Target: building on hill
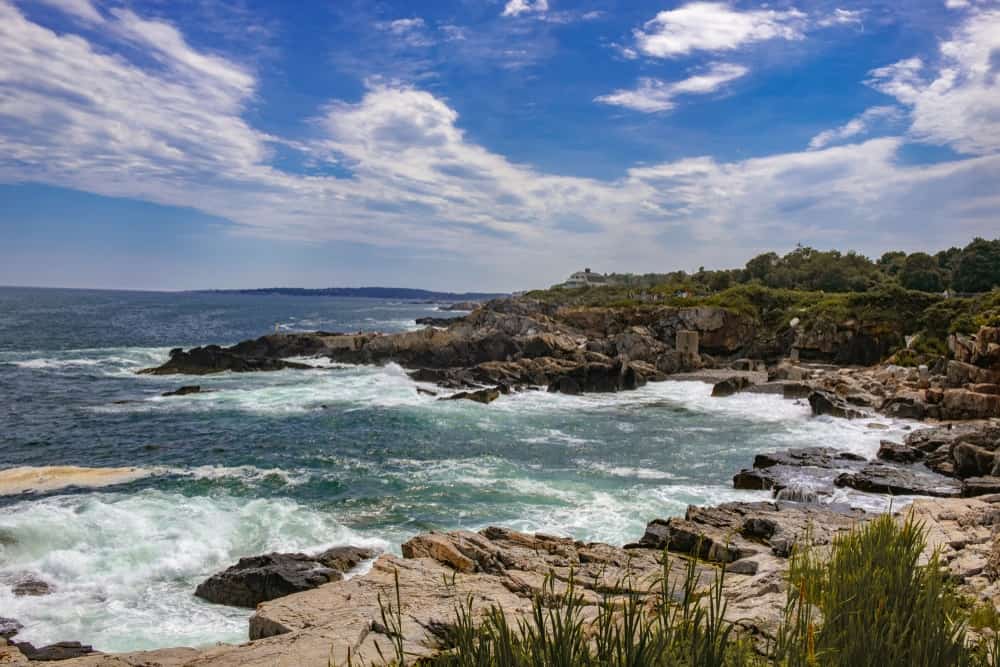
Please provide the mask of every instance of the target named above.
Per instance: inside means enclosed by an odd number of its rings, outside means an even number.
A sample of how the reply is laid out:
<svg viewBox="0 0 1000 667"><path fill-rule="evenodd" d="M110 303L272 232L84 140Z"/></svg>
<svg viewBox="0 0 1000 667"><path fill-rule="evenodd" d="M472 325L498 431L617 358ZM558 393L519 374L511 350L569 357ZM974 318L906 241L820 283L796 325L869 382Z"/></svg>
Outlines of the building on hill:
<svg viewBox="0 0 1000 667"><path fill-rule="evenodd" d="M576 272L571 275L568 280L557 286L567 288L576 288L592 286L603 286L609 283L607 277L603 274L592 272L590 268L585 268L585 270Z"/></svg>

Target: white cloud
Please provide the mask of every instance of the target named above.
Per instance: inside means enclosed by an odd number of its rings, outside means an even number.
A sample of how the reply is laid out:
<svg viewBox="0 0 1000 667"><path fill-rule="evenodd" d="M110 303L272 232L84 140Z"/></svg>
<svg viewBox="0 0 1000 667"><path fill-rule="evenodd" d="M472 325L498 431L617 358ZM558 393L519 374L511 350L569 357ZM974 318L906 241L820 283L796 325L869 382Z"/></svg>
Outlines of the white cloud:
<svg viewBox="0 0 1000 667"><path fill-rule="evenodd" d="M794 9L783 11L765 9L745 11L738 11L726 4L714 2L693 2L672 10L662 11L634 32L636 47L644 55L660 58L681 56L696 51L718 51L733 50L746 44L774 39L797 40L803 38L806 25L806 15Z"/></svg>
<svg viewBox="0 0 1000 667"><path fill-rule="evenodd" d="M82 20L88 23L100 24L104 22L104 19L100 13L95 7L91 0L35 0L42 4L48 5Z"/></svg>
<svg viewBox="0 0 1000 667"><path fill-rule="evenodd" d="M78 34L58 33L27 20L10 2L0 1L0 182L41 182L112 196L124 196L195 209L233 221L240 232L268 238L339 241L405 248L408 256L442 257L470 272L470 284L487 286L483 271L494 272L493 286L517 287L543 284L586 262L598 248L608 266L648 272L670 266L737 264L775 239L876 250L898 246L901 237L932 245L995 230L996 195L980 184L1000 181L1000 157L994 155L921 166L899 163L900 138L726 162L698 157L634 168L611 181L559 175L511 160L470 140L455 109L435 94L409 87L371 81L360 100L330 102L311 124L312 135L296 143L270 136L251 126L244 117L259 93L255 73L219 55L197 51L171 26L124 11L110 12L99 50ZM301 152L312 167L301 172L276 168L273 151L277 142ZM698 94L714 89L719 80L703 74L675 83L675 94Z"/></svg>
<svg viewBox="0 0 1000 667"><path fill-rule="evenodd" d="M836 8L831 14L820 18L816 21L816 25L823 28L841 25L862 25L862 16L866 13L862 10L848 10L840 8Z"/></svg>
<svg viewBox="0 0 1000 667"><path fill-rule="evenodd" d="M392 35L407 46L416 47L424 47L433 45L434 41L428 34L425 21L419 17L411 17L376 23L377 28Z"/></svg>
<svg viewBox="0 0 1000 667"><path fill-rule="evenodd" d="M513 17L528 13L543 13L548 11L548 0L508 0L502 12L502 16Z"/></svg>
<svg viewBox="0 0 1000 667"><path fill-rule="evenodd" d="M901 110L893 106L876 106L868 109L858 116L852 119L845 124L833 129L823 131L814 136L810 142L809 148L814 150L824 148L832 144L857 137L870 131L872 125L877 122L885 120L898 119L901 115Z"/></svg>
<svg viewBox="0 0 1000 667"><path fill-rule="evenodd" d="M675 98L681 95L706 94L716 91L729 82L746 75L749 70L741 65L725 63L714 63L704 72L679 81L670 82L649 78L640 78L638 87L634 89L619 89L607 95L596 97L595 101L610 105L620 106L643 112L660 112L670 110L676 106Z"/></svg>
<svg viewBox="0 0 1000 667"><path fill-rule="evenodd" d="M955 30L950 39L940 45L939 63L931 64L917 58L910 58L872 71L868 83L876 89L893 97L910 109L912 121L910 133L913 138L925 142L950 146L960 152L971 154L988 154L1000 151L1000 55L1000 10L974 12Z"/></svg>

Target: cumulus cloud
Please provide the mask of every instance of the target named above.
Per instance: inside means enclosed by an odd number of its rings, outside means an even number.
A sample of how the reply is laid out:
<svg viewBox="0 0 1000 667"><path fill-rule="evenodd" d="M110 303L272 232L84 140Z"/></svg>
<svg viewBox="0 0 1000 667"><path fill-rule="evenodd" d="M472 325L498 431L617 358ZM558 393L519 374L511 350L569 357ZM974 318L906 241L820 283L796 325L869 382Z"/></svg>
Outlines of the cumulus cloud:
<svg viewBox="0 0 1000 667"><path fill-rule="evenodd" d="M767 9L739 11L724 3L710 2L693 2L672 10L661 11L641 28L633 31L637 49L645 55L658 58L667 58L685 55L695 51L719 51L732 50L750 43L775 39L796 40L803 38L806 25L806 15L794 9L783 11Z"/></svg>
<svg viewBox="0 0 1000 667"><path fill-rule="evenodd" d="M538 13L543 13L548 11L548 0L508 0L506 3L502 12L502 16L509 17L515 17L523 14Z"/></svg>
<svg viewBox="0 0 1000 667"><path fill-rule="evenodd" d="M932 64L919 58L911 58L871 71L868 83L910 109L912 121L910 133L916 140L950 146L960 152L970 154L988 154L1000 151L1000 56L1000 10L974 12L968 16L947 41L940 45L938 62Z"/></svg>
<svg viewBox="0 0 1000 667"><path fill-rule="evenodd" d="M821 132L813 137L809 145L809 149L820 149L837 142L848 140L869 132L873 124L885 120L898 119L901 115L901 110L893 106L878 106L870 108L841 126Z"/></svg>
<svg viewBox="0 0 1000 667"><path fill-rule="evenodd" d="M611 180L560 175L513 161L473 141L463 130L461 116L445 99L424 90L372 79L359 100L328 102L312 120L310 137L294 143L256 129L244 118L259 91L256 73L221 56L197 51L171 24L146 19L127 10L109 11L100 49L73 33L58 33L28 20L8 0L0 0L0 182L38 182L192 208L233 221L241 232L282 239L345 241L404 248L408 254L431 254L477 268L488 255L490 269L531 285L551 280L591 258L597 247L608 265L651 271L674 265L739 263L754 249L779 239L874 249L897 246L900 233L918 229L927 243L937 229L947 243L958 227L965 236L989 231L997 195L976 184L1000 181L1000 156L990 155L921 166L898 161L902 138L882 138L855 144L735 161L698 157L636 167ZM698 94L714 88L718 80L704 74L674 83L674 94ZM295 150L311 168L291 171L276 166L275 150ZM115 39L126 49L110 50Z"/></svg>
<svg viewBox="0 0 1000 667"><path fill-rule="evenodd" d="M609 94L597 97L595 101L610 105L620 106L642 112L661 112L673 109L676 105L676 97L683 95L707 94L717 91L727 83L746 75L749 70L744 66L726 63L713 63L706 71L679 81L669 82L651 78L642 78L635 89L619 89Z"/></svg>

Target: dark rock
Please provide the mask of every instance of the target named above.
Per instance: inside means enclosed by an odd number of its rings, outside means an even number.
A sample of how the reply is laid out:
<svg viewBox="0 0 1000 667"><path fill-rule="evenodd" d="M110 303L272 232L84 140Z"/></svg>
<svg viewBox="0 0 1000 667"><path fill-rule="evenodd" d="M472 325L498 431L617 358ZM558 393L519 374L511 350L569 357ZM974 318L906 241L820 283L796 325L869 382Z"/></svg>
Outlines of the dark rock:
<svg viewBox="0 0 1000 667"><path fill-rule="evenodd" d="M865 492L898 495L923 495L937 497L956 497L962 494L961 484L957 481L921 467L914 466L910 467L894 466L879 462L872 462L859 471L839 474L834 483L838 487L848 487Z"/></svg>
<svg viewBox="0 0 1000 667"><path fill-rule="evenodd" d="M927 415L927 406L922 402L913 396L908 395L898 396L889 397L881 407L881 411L885 414L894 418L905 419L923 420Z"/></svg>
<svg viewBox="0 0 1000 667"><path fill-rule="evenodd" d="M996 466L996 456L995 452L972 443L963 441L955 444L951 449L951 453L955 474L959 477L973 477L997 474L994 470Z"/></svg>
<svg viewBox="0 0 1000 667"><path fill-rule="evenodd" d="M1000 477L994 476L983 476L981 477L974 477L963 480L962 485L962 495L965 497L970 497L988 495L1000 493Z"/></svg>
<svg viewBox="0 0 1000 667"><path fill-rule="evenodd" d="M52 587L49 583L37 578L33 575L27 574L20 577L15 581L12 587L12 591L14 595L19 597L26 596L43 596L52 593Z"/></svg>
<svg viewBox="0 0 1000 667"><path fill-rule="evenodd" d="M271 357L246 356L235 351L238 346L223 349L215 344L184 351L174 350L166 363L158 367L142 370L141 374L159 375L182 374L204 375L228 371L239 372L274 371L286 369L309 369L313 367L304 364Z"/></svg>
<svg viewBox="0 0 1000 667"><path fill-rule="evenodd" d="M814 415L830 415L836 417L851 419L868 416L868 414L853 407L843 399L831 392L817 389L811 392L808 397L808 401Z"/></svg>
<svg viewBox="0 0 1000 667"><path fill-rule="evenodd" d="M21 630L23 629L23 625L15 619L0 617L0 638L9 639L17 634Z"/></svg>
<svg viewBox="0 0 1000 667"><path fill-rule="evenodd" d="M447 327L455 323L463 321L465 317L460 316L456 317L426 317L416 318L415 323L419 325L441 327Z"/></svg>
<svg viewBox="0 0 1000 667"><path fill-rule="evenodd" d="M437 392L420 387L416 387L417 394L432 396L438 396Z"/></svg>
<svg viewBox="0 0 1000 667"><path fill-rule="evenodd" d="M755 469L745 469L733 476L733 486L735 489L748 490L769 490L774 488L776 483L774 477L763 471Z"/></svg>
<svg viewBox="0 0 1000 667"><path fill-rule="evenodd" d="M483 389L472 391L465 391L456 393L438 400L469 400L484 404L488 404L499 398L501 391L497 388L491 389Z"/></svg>
<svg viewBox="0 0 1000 667"><path fill-rule="evenodd" d="M187 385L181 387L176 390L163 393L162 396L166 397L173 396L182 396L192 394L202 393L201 385Z"/></svg>
<svg viewBox="0 0 1000 667"><path fill-rule="evenodd" d="M13 644L28 660L41 662L69 660L89 655L95 652L91 646L72 641L73 642L61 642L37 648L28 642L14 642Z"/></svg>
<svg viewBox="0 0 1000 667"><path fill-rule="evenodd" d="M195 595L211 602L233 606L252 608L262 602L317 587L328 582L340 580L345 572L364 560L374 557L375 551L353 547L340 547L312 556L299 553L286 554L276 553L240 559L237 564L208 578L197 587Z"/></svg>
<svg viewBox="0 0 1000 667"><path fill-rule="evenodd" d="M743 376L734 376L716 383L713 387L711 395L714 397L723 397L730 396L739 392L752 384L749 379Z"/></svg>
<svg viewBox="0 0 1000 667"><path fill-rule="evenodd" d="M898 463L913 463L921 460L925 457L925 453L920 450L906 445L885 440L881 440L880 447L877 456L879 459Z"/></svg>
<svg viewBox="0 0 1000 667"><path fill-rule="evenodd" d="M779 489L775 495L776 500L783 501L807 504L814 504L819 502L820 493L817 490L798 484Z"/></svg>

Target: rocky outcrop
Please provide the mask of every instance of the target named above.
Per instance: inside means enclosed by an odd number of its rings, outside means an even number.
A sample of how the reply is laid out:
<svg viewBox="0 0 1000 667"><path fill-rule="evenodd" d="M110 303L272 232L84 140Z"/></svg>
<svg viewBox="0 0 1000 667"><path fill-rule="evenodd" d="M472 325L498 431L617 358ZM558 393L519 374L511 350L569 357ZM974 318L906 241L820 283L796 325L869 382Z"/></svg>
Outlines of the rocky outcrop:
<svg viewBox="0 0 1000 667"><path fill-rule="evenodd" d="M237 564L207 579L196 588L195 595L210 602L233 606L253 608L262 602L314 588L323 584L342 579L345 572L376 555L373 550L354 547L336 547L315 555L274 553L240 559Z"/></svg>
<svg viewBox="0 0 1000 667"><path fill-rule="evenodd" d="M831 392L817 389L812 391L808 396L808 401L814 415L829 415L842 418L851 419L870 417L869 413L863 411L852 405L846 400Z"/></svg>
<svg viewBox="0 0 1000 667"><path fill-rule="evenodd" d="M787 450L755 457L753 468L739 472L733 478L734 489L770 490L776 494L788 489L795 490L796 494L808 493L817 497L830 496L835 487L847 487L866 492L897 495L921 495L939 497L953 497L962 495L963 487L960 482L921 465L906 465L881 461L868 461L857 455L828 448L817 447Z"/></svg>
<svg viewBox="0 0 1000 667"><path fill-rule="evenodd" d="M202 375L224 372L246 372L273 371L287 369L309 369L308 365L284 360L277 357L245 356L231 348L222 348L216 345L210 345L191 349L187 351L176 349L171 351L169 360L161 366L140 371L141 374L158 375L185 374Z"/></svg>
<svg viewBox="0 0 1000 667"><path fill-rule="evenodd" d="M792 346L803 360L827 362L840 365L870 366L889 356L892 351L902 346L904 342L900 333L882 331L855 320L849 320L842 322L819 322L808 328L798 327Z"/></svg>

